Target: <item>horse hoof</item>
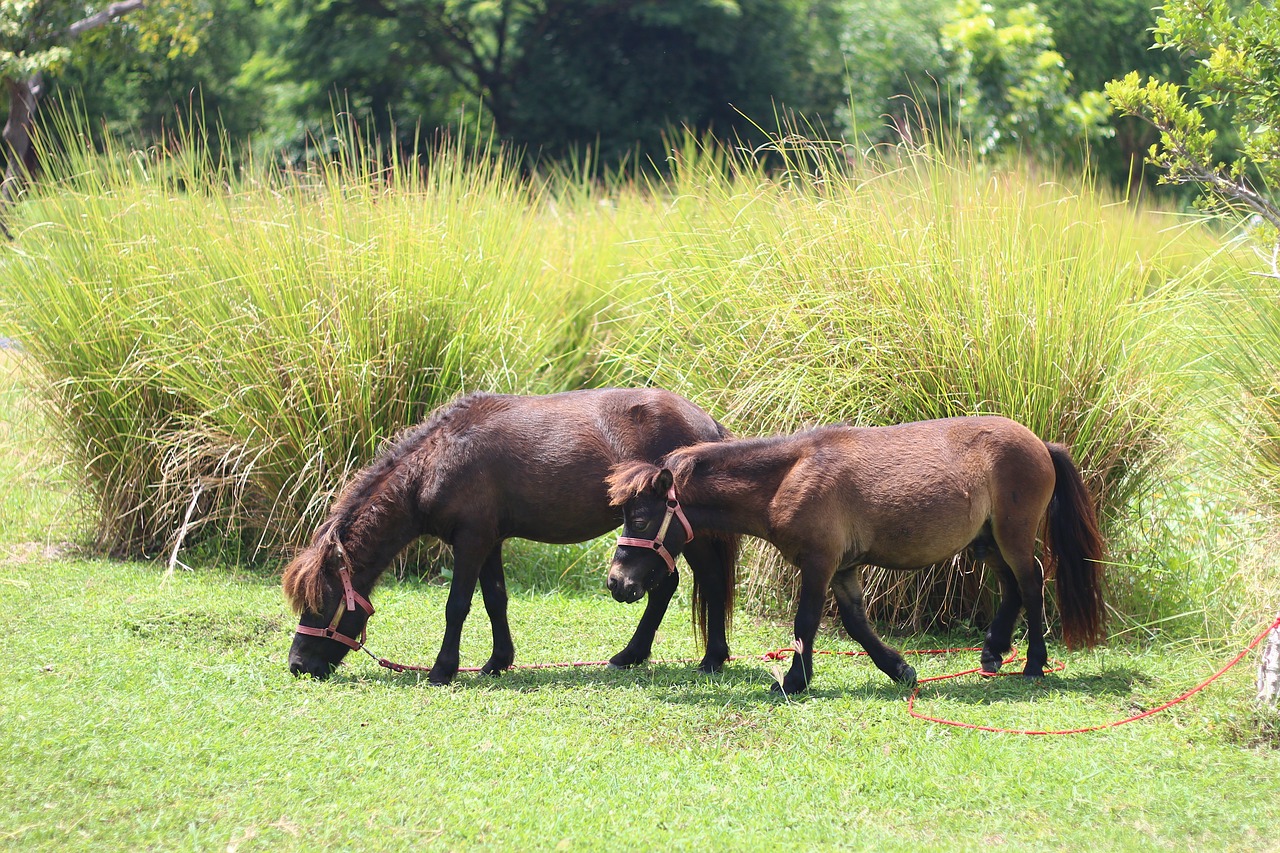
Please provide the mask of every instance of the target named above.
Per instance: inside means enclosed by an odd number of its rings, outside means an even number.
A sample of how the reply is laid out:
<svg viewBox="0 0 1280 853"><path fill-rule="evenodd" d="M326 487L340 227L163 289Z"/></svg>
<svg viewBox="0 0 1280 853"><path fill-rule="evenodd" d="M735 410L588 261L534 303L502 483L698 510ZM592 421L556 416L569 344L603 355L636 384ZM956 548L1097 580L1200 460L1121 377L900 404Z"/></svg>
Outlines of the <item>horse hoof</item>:
<svg viewBox="0 0 1280 853"><path fill-rule="evenodd" d="M639 655L628 653L624 651L611 658L608 663L608 669L623 670L642 664L648 658L648 654Z"/></svg>
<svg viewBox="0 0 1280 853"><path fill-rule="evenodd" d="M893 679L898 683L910 687L916 686L918 680L916 670L911 666L905 662L900 665L897 676Z"/></svg>
<svg viewBox="0 0 1280 853"><path fill-rule="evenodd" d="M774 681L770 687L771 692L780 693L787 696L792 696L800 694L806 691L808 686L807 684L801 684L789 683L789 679L784 679L782 682Z"/></svg>
<svg viewBox="0 0 1280 853"><path fill-rule="evenodd" d="M1043 670L1032 670L1028 669L1023 672L1023 678L1028 681L1033 682L1038 682L1043 680L1045 676Z"/></svg>
<svg viewBox="0 0 1280 853"><path fill-rule="evenodd" d="M447 686L452 683L456 672L438 672L433 669L428 675L428 682L433 686L438 686L442 687Z"/></svg>
<svg viewBox="0 0 1280 853"><path fill-rule="evenodd" d="M703 675L713 675L723 671L724 661L708 660L704 659L697 668L696 672Z"/></svg>

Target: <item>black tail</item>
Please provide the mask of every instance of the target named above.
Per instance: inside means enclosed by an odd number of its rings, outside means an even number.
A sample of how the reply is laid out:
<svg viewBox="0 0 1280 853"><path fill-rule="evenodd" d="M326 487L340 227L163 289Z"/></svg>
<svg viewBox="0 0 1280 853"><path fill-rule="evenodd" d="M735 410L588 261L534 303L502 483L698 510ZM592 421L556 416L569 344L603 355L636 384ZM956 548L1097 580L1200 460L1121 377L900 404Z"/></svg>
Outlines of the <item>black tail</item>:
<svg viewBox="0 0 1280 853"><path fill-rule="evenodd" d="M704 533L711 543L723 568L723 593L726 629L731 628L736 588L736 573L741 537L737 534ZM693 572L693 581L691 597L692 605L692 617L697 626L697 629L703 648L707 645L707 624L709 603L701 588L698 578L698 573Z"/></svg>
<svg viewBox="0 0 1280 853"><path fill-rule="evenodd" d="M1105 547L1099 530L1091 497L1066 446L1046 442L1055 469L1056 483L1048 514L1048 531L1046 551L1052 554L1056 563L1055 578L1064 639L1068 647L1092 646L1104 640L1106 635L1102 572Z"/></svg>

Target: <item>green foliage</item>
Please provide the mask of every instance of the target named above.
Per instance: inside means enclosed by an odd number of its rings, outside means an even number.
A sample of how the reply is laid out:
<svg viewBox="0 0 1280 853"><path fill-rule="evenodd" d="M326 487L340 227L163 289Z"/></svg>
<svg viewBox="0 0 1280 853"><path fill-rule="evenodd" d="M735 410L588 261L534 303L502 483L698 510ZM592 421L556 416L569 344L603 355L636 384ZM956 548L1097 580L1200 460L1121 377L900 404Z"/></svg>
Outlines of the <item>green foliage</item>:
<svg viewBox="0 0 1280 853"><path fill-rule="evenodd" d="M1250 439L1263 494L1275 504L1280 474L1280 358L1280 296L1273 282L1280 281L1280 208L1275 189L1280 185L1280 17L1273 2L1252 3L1237 14L1225 0L1179 0L1165 4L1155 34L1156 45L1198 60L1185 91L1177 85L1132 73L1107 85L1107 93L1119 110L1145 119L1159 130L1159 143L1150 147L1149 161L1164 170L1162 181L1195 185L1207 192L1206 205L1245 220L1244 237L1264 247L1259 254L1271 280L1265 284L1249 282L1250 273L1238 270L1236 284L1223 295L1234 310L1224 311L1222 334L1211 338L1205 355L1239 396L1221 415L1232 437L1241 433ZM1229 163L1217 157L1218 130L1206 123L1204 110L1216 109L1228 117L1237 141Z"/></svg>
<svg viewBox="0 0 1280 853"><path fill-rule="evenodd" d="M920 124L919 116L936 117L946 104L938 98L948 85L941 72L945 64L938 35L945 15L943 0L847 0L845 22L841 32L840 47L846 65L849 98L846 111L839 114L842 127L859 138L868 138L876 142L897 142L909 127Z"/></svg>
<svg viewBox="0 0 1280 853"><path fill-rule="evenodd" d="M1160 141L1150 149L1149 160L1166 171L1162 180L1171 183L1194 183L1206 189L1218 203L1261 218L1270 227L1272 238L1280 225L1280 210L1272 194L1280 178L1280 18L1274 2L1251 3L1237 16L1225 0L1176 0L1165 5L1155 31L1156 47L1176 50L1199 60L1186 85L1195 98L1188 104L1180 86L1132 73L1107 85L1107 93L1118 110L1146 119L1160 131ZM1231 164L1219 161L1213 154L1218 131L1206 125L1202 107L1225 110L1238 133L1239 147Z"/></svg>
<svg viewBox="0 0 1280 853"><path fill-rule="evenodd" d="M941 45L950 62L949 84L958 92L958 119L962 129L980 154L1017 146L1029 151L1049 150L1062 151L1075 144L1105 135L1109 109L1102 92L1086 91L1071 98L1069 91L1072 77L1054 46L1053 31L1033 3L997 13L993 6L980 0L959 0L941 30Z"/></svg>

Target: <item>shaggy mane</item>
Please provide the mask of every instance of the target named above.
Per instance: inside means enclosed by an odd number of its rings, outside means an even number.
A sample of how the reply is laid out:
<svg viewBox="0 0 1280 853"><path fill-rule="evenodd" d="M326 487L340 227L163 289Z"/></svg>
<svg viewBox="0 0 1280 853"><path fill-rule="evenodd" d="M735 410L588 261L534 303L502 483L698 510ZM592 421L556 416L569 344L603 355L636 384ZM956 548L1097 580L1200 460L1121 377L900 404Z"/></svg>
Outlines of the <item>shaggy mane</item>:
<svg viewBox="0 0 1280 853"><path fill-rule="evenodd" d="M606 481L611 506L620 506L638 494L655 489L657 479L663 469L656 465L641 461L627 461L614 465Z"/></svg>
<svg viewBox="0 0 1280 853"><path fill-rule="evenodd" d="M409 458L430 447L439 436L454 428L467 426L476 409L483 409L485 402L496 399L495 395L477 391L438 408L426 422L401 431L371 464L360 470L340 492L327 517L316 529L309 545L297 554L284 570L282 583L285 595L295 612L318 612L323 605L326 580L337 571L328 567L337 565L330 557L344 539L355 519L379 510L379 503Z"/></svg>

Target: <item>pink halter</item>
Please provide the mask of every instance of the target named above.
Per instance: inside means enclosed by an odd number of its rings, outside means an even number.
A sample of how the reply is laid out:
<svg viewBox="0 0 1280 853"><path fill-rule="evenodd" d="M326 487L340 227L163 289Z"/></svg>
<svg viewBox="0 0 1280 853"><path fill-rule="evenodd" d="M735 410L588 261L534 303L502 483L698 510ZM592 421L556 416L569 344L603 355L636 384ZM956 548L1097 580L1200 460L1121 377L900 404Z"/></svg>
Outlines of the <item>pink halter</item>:
<svg viewBox="0 0 1280 853"><path fill-rule="evenodd" d="M686 542L693 538L693 530L677 498L674 485L669 488L667 495L667 507L663 521L655 537L651 540L625 536L620 536L617 541L617 545L622 545L649 548L657 552L667 564L669 573L675 572L675 558L667 548L663 542L673 516L679 519L686 532Z"/></svg>

